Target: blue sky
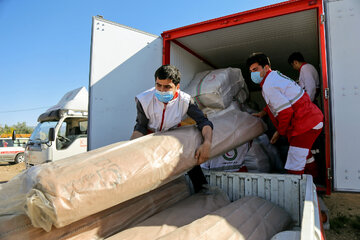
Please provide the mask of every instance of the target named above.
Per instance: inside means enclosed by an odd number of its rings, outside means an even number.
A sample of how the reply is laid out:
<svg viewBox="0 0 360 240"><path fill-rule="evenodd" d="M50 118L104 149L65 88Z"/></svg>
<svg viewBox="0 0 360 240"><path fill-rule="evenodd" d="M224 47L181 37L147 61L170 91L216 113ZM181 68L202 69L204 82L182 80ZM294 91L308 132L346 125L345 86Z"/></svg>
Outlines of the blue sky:
<svg viewBox="0 0 360 240"><path fill-rule="evenodd" d="M0 116L0 125L12 125L18 122L24 122L33 127L37 124L37 117L49 107L56 104L67 91L83 86L88 88L92 15L103 15L105 19L113 21L160 36L163 31L255 8L277 3L284 0L200 0L166 1L162 0L144 1L136 1L106 0L102 1L86 0L63 0L59 1L45 0L0 0L0 85L1 93Z"/></svg>

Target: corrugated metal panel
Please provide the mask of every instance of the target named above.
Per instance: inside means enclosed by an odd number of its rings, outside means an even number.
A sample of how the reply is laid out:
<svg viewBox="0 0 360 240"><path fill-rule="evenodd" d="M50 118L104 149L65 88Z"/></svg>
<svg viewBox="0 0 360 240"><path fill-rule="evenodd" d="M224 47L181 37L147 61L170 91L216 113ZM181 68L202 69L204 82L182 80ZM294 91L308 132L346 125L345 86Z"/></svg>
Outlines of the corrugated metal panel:
<svg viewBox="0 0 360 240"><path fill-rule="evenodd" d="M299 227L301 223L302 213L306 190L306 175L301 176L295 175L273 174L240 173L220 172L209 171L203 170L209 184L220 187L222 189L227 193L231 201L234 201L246 196L258 196L270 201L279 206L284 208L291 216L294 221L295 225Z"/></svg>
<svg viewBox="0 0 360 240"><path fill-rule="evenodd" d="M309 62L317 66L319 62L317 14L316 9L303 11L271 18L220 29L177 39L181 43L190 48L198 54L218 67L237 66L243 64L250 53L262 51L269 56L275 69L289 69L287 62L287 58L293 51L301 51Z"/></svg>

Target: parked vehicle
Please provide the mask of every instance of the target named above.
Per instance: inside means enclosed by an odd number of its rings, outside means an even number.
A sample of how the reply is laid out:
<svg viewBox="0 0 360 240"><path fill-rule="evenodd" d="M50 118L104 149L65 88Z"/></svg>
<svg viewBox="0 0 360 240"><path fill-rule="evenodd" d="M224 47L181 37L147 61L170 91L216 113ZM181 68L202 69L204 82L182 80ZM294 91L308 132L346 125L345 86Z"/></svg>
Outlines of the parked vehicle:
<svg viewBox="0 0 360 240"><path fill-rule="evenodd" d="M59 102L59 103L50 108L44 113L39 116L38 123L31 136L25 150L25 160L28 167L42 163L54 161L80 153L87 151L87 123L88 93L85 87L83 87L71 91L65 94Z"/></svg>
<svg viewBox="0 0 360 240"><path fill-rule="evenodd" d="M291 0L285 2L222 17L162 32L161 37L106 20L101 17L93 17L93 22L91 52L89 114L89 151L116 142L129 139L135 122L136 112L134 97L140 92L153 86L152 75L161 64L172 64L178 67L182 73L181 88L186 87L197 72L226 67L240 67L246 79L250 92L250 97L261 109L265 104L261 96L261 90L252 84L244 62L252 52L264 52L272 60L272 68L294 78L296 74L287 63L288 56L295 51L300 51L306 56L306 60L318 68L321 81L321 101L320 106L325 116L323 134L320 140L320 153L317 159L322 179L316 189L330 194L331 190L360 192L360 163L357 159L360 150L355 140L359 134L357 122L360 112L356 111L359 93L356 71L349 70L349 66L355 69L356 56L359 51L360 32L353 30L358 28L360 6L357 0L334 1L330 0ZM322 239L321 226L315 222L319 219L316 190L310 199L301 198L301 205L299 209L301 217L301 239ZM272 193L278 193L279 185L267 189ZM260 189L258 182L248 187ZM286 182L291 182L289 175L283 175ZM307 212L310 203L312 210ZM295 204L291 198L289 204ZM249 178L256 175L249 174Z"/></svg>
<svg viewBox="0 0 360 240"><path fill-rule="evenodd" d="M11 138L0 138L0 161L8 162L13 163L19 163L24 162L24 155L25 147L29 139L30 138L17 138L14 140Z"/></svg>

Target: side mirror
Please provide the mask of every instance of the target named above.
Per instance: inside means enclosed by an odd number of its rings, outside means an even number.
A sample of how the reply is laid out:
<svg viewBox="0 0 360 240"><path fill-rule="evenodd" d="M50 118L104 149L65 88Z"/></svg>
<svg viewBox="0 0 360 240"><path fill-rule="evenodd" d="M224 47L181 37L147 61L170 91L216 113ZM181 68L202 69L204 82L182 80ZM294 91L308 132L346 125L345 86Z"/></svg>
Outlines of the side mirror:
<svg viewBox="0 0 360 240"><path fill-rule="evenodd" d="M54 128L49 128L48 140L50 141L50 142L55 140L55 135Z"/></svg>
<svg viewBox="0 0 360 240"><path fill-rule="evenodd" d="M16 139L16 131L14 130L12 134L12 140L15 141Z"/></svg>

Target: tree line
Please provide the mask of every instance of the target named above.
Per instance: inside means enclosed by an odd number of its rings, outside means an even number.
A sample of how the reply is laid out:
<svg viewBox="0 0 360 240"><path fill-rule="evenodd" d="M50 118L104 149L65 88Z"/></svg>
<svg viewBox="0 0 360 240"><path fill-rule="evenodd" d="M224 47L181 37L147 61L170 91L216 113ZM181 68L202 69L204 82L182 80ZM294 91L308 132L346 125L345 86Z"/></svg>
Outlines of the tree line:
<svg viewBox="0 0 360 240"><path fill-rule="evenodd" d="M28 126L27 127L26 122L18 122L18 123L11 126L10 126L6 124L4 126L0 125L0 134L13 134L11 133L15 130L17 134L31 134L33 131L34 130L33 127Z"/></svg>

